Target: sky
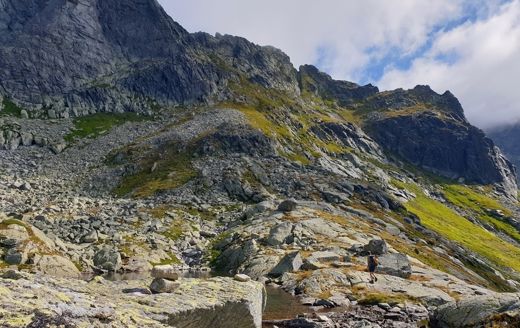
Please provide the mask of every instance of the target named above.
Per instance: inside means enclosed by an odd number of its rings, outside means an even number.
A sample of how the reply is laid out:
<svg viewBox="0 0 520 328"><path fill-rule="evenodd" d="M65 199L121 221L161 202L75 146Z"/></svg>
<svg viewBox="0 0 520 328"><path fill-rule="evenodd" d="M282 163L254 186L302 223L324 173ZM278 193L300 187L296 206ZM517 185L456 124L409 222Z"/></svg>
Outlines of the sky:
<svg viewBox="0 0 520 328"><path fill-rule="evenodd" d="M218 33L242 36L257 44L275 46L288 54L296 67L303 64L313 64L337 79L347 80L362 84L372 83L382 90L401 88L409 89L419 84L427 84L440 94L449 89L459 98L471 123L483 128L520 121L520 4L519 0L281 0L159 0L171 17L191 32L203 31L213 34Z"/></svg>

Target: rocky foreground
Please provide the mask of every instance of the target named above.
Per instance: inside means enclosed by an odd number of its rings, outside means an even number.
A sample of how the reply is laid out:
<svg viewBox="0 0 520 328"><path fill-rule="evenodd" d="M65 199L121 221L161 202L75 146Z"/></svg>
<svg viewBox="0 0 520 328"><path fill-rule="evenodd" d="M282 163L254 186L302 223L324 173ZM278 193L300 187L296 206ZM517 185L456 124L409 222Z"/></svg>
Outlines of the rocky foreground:
<svg viewBox="0 0 520 328"><path fill-rule="evenodd" d="M28 275L11 271L4 274L0 281L0 327L173 327L191 328L208 327L233 327L256 328L260 327L265 298L264 288L261 284L250 281L239 282L229 278L214 278L206 280L196 279L178 279L174 290L170 293L162 293L152 294L148 287L151 280L138 280L119 282L113 282L97 277L89 282L80 280L52 278L46 275Z"/></svg>

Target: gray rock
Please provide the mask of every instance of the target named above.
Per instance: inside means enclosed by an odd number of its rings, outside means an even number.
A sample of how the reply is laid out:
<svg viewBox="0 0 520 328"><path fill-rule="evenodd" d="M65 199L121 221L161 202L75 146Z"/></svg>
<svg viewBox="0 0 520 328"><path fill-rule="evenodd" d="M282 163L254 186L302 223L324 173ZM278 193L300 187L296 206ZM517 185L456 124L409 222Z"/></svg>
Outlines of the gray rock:
<svg viewBox="0 0 520 328"><path fill-rule="evenodd" d="M108 247L104 247L95 254L93 259L93 263L96 268L100 270L112 272L117 271L121 268L122 264L121 256L119 252L112 248Z"/></svg>
<svg viewBox="0 0 520 328"><path fill-rule="evenodd" d="M155 278L152 282L150 286L150 290L154 293L172 293L176 291L179 288L180 284L176 282L169 280L161 278Z"/></svg>
<svg viewBox="0 0 520 328"><path fill-rule="evenodd" d="M386 243L384 240L380 239L371 239L368 244L363 247L363 249L366 254L370 253L374 255L380 255L385 254L388 252L388 248Z"/></svg>
<svg viewBox="0 0 520 328"><path fill-rule="evenodd" d="M241 282L247 282L251 280L251 277L247 276L249 275L241 274L237 274L234 276L234 280Z"/></svg>
<svg viewBox="0 0 520 328"><path fill-rule="evenodd" d="M128 294L139 294L150 295L153 293L147 288L125 288L127 289L123 289L122 292Z"/></svg>
<svg viewBox="0 0 520 328"><path fill-rule="evenodd" d="M385 254L379 257L378 256L379 264L376 269L376 272L395 276L403 278L408 278L411 276L412 272L411 266L407 256L404 254Z"/></svg>
<svg viewBox="0 0 520 328"><path fill-rule="evenodd" d="M293 224L289 222L283 222L271 228L269 235L266 241L268 245L275 246L279 246L287 243L288 244L292 243L294 237L292 236Z"/></svg>
<svg viewBox="0 0 520 328"><path fill-rule="evenodd" d="M16 265L23 264L24 260L23 258L23 254L16 250L17 249L10 248L12 249L8 249L8 250L4 256L4 262L10 265Z"/></svg>
<svg viewBox="0 0 520 328"><path fill-rule="evenodd" d="M289 199L290 200L286 200L279 204L277 210L283 212L289 212L294 211L297 207L298 204L297 203L295 200Z"/></svg>
<svg viewBox="0 0 520 328"><path fill-rule="evenodd" d="M462 328L495 326L499 327L506 323L507 317L512 318L512 322L520 323L520 294L495 294L487 296L476 296L458 301L447 303L437 308L433 315L432 323L437 327L442 328ZM505 313L509 314L500 319L500 315ZM504 327L508 327L507 323Z"/></svg>
<svg viewBox="0 0 520 328"><path fill-rule="evenodd" d="M277 266L273 268L269 274L273 276L279 276L287 272L297 272L303 266L303 261L300 252L294 252L289 254L288 254L279 262Z"/></svg>

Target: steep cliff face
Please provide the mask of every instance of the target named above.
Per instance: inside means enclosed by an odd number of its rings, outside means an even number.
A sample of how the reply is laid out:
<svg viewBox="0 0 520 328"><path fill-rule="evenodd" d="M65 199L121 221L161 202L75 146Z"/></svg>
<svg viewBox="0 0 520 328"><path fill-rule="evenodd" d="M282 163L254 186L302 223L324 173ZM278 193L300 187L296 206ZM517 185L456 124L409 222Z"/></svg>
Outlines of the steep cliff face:
<svg viewBox="0 0 520 328"><path fill-rule="evenodd" d="M370 135L389 152L417 166L442 176L468 183L487 184L501 184L505 192L513 197L517 191L515 168L503 155L490 139L479 129L469 124L465 118L462 107L455 97L449 92L439 96L428 87L419 86L409 91L399 90L379 94L367 101L363 108L369 112L365 125Z"/></svg>
<svg viewBox="0 0 520 328"><path fill-rule="evenodd" d="M109 1L96 0L80 1L49 0L45 1L3 2L0 6L0 27L2 44L0 48L0 90L3 95L34 111L34 116L43 115L50 109L58 116L83 115L96 110L119 111L144 111L152 109L155 103L166 105L181 105L210 102L214 99L225 98L224 91L229 81L239 82L244 77L265 86L297 91L296 73L287 56L275 49L256 46L244 39L231 37L214 37L203 34L191 35L169 17L155 0Z"/></svg>
<svg viewBox="0 0 520 328"><path fill-rule="evenodd" d="M495 127L487 131L490 138L497 144L507 157L516 167L516 168L520 167L520 124L519 123L511 125Z"/></svg>

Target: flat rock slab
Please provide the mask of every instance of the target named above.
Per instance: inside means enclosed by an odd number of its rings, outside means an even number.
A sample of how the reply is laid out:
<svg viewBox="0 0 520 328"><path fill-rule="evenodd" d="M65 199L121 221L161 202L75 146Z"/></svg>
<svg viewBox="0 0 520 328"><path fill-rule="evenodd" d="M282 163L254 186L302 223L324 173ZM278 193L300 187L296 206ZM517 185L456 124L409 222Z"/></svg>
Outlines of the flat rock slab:
<svg viewBox="0 0 520 328"><path fill-rule="evenodd" d="M79 327L140 327L215 328L260 328L265 298L264 288L262 284L253 281L239 282L229 278L214 278L206 280L196 279L178 279L179 286L173 293L152 295L123 293L132 288L142 288L149 285L152 280L112 282L97 278L91 282L71 279L57 279L46 276L36 276L23 274L24 278L17 280L0 279L0 326L24 327L43 318L47 321L59 323L61 320Z"/></svg>

